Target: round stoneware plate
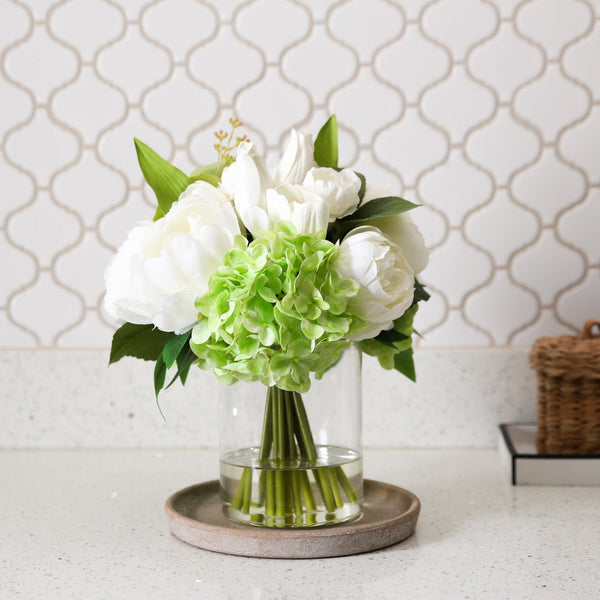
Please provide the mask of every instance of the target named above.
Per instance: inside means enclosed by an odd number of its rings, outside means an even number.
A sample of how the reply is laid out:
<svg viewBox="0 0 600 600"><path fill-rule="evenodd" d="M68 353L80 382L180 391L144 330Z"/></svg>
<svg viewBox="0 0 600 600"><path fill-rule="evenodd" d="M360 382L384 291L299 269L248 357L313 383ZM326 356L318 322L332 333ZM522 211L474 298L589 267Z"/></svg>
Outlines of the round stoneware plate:
<svg viewBox="0 0 600 600"><path fill-rule="evenodd" d="M420 501L414 494L396 486L371 480L364 480L364 495L363 514L357 519L349 523L308 529L273 529L239 524L229 520L222 513L219 492L219 482L215 480L188 487L175 493L167 500L165 508L171 531L175 536L189 544L212 551L245 556L271 558L317 558L349 555L376 550L395 544L407 538L414 532L420 510Z"/></svg>

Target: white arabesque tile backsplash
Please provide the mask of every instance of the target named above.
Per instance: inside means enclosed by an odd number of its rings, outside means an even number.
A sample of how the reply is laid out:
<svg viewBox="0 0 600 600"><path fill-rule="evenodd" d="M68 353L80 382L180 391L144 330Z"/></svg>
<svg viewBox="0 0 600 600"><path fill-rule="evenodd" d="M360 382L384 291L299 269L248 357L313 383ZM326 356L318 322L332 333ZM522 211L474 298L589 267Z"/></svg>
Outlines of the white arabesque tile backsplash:
<svg viewBox="0 0 600 600"><path fill-rule="evenodd" d="M274 162L291 126L315 131L333 111L340 122L341 161L424 206L413 213L431 250L431 263L422 276L434 295L418 316L426 347L528 346L539 336L575 331L587 317L598 317L600 285L600 3L588 0L13 0L0 0L0 178L4 185L0 209L0 348L106 348L114 326L102 311L103 271L110 257L136 221L152 216L154 201L138 170L131 138L141 138L186 171L213 160L212 136L233 114L241 119L254 142Z"/></svg>

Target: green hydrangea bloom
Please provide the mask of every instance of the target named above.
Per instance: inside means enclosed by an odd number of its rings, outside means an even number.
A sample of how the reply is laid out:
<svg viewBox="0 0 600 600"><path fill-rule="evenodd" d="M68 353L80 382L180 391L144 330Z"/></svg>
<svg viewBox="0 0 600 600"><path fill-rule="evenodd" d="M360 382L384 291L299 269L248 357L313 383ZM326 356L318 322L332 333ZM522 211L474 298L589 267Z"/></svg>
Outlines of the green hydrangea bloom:
<svg viewBox="0 0 600 600"><path fill-rule="evenodd" d="M298 234L291 223L281 222L274 231L264 232L246 247L239 245L225 256L224 263L210 279L208 293L196 302L200 321L193 331L190 344L201 368L214 371L221 382L229 384L239 381L259 381L268 386L276 385L282 389L304 393L310 388L310 372L314 372L318 378L337 361L349 343L345 338L349 333L355 333L366 325L348 309L348 300L359 293L359 285L355 280L342 277L332 266L340 248L320 236Z"/></svg>

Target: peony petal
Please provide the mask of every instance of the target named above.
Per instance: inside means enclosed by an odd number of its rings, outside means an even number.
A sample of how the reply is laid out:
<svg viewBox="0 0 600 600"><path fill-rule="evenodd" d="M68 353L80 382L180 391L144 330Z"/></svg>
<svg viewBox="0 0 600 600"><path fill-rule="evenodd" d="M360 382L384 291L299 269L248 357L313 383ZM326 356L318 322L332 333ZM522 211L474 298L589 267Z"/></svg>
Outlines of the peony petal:
<svg viewBox="0 0 600 600"><path fill-rule="evenodd" d="M134 228L107 268L105 279L107 291L105 305L110 315L117 319L140 324L152 323L163 330L180 332L189 330L197 320L196 299L207 291L209 278L222 263L224 255L242 241L237 217L231 204L223 193L209 184L193 185L193 189L185 192L164 217L155 222L144 222Z"/></svg>
<svg viewBox="0 0 600 600"><path fill-rule="evenodd" d="M341 275L357 280L361 288L359 294L349 300L348 307L368 323L367 327L349 338L355 341L366 339L376 336L380 331L390 328L394 320L400 317L412 304L414 292L414 272L398 246L392 243L378 228L367 226L354 229L346 236L340 245L340 253L335 265Z"/></svg>
<svg viewBox="0 0 600 600"><path fill-rule="evenodd" d="M154 315L153 321L160 330L167 331L173 331L179 335L188 331L194 326L198 319L198 314L194 303L196 296L195 292L188 291L184 291L173 295L166 297L161 310Z"/></svg>
<svg viewBox="0 0 600 600"><path fill-rule="evenodd" d="M372 220L370 223L381 230L392 242L399 246L408 262L416 274L420 273L427 266L429 258L424 239L418 227L413 223L412 218L407 212L399 214ZM363 199L363 205L373 199L392 195L390 188L384 185L367 185L365 195Z"/></svg>

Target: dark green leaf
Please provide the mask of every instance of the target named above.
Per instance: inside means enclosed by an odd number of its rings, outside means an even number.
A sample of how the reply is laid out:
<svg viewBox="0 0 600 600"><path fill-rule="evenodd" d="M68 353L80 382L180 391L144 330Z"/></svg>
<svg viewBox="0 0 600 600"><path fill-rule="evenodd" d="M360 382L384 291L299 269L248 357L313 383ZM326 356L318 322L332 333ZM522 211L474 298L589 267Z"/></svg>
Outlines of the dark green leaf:
<svg viewBox="0 0 600 600"><path fill-rule="evenodd" d="M164 347L162 355L167 368L171 368L182 350L188 342L192 332L187 332L187 333L173 337Z"/></svg>
<svg viewBox="0 0 600 600"><path fill-rule="evenodd" d="M179 368L177 372L181 381L181 385L185 385L189 371L192 365L195 361L197 357L195 355L187 358L185 364L180 368Z"/></svg>
<svg viewBox="0 0 600 600"><path fill-rule="evenodd" d="M179 196L192 181L188 176L160 156L148 146L136 138L134 138L135 146L139 164L145 180L155 193L160 208L165 215L173 203L177 200Z"/></svg>
<svg viewBox="0 0 600 600"><path fill-rule="evenodd" d="M171 332L164 332L155 328L152 324L146 325L140 325L129 323L125 323L113 335L109 364L115 363L125 356L130 356L147 360L157 360L161 354L165 345L175 334Z"/></svg>
<svg viewBox="0 0 600 600"><path fill-rule="evenodd" d="M352 214L339 221L345 225L351 223L353 227L360 223L364 223L374 219L401 213L402 213L420 206L399 197L384 197L371 200L361 206Z"/></svg>
<svg viewBox="0 0 600 600"><path fill-rule="evenodd" d="M337 167L338 163L338 132L336 115L332 115L320 130L315 140L314 147L314 159L318 166L323 167Z"/></svg>
<svg viewBox="0 0 600 600"><path fill-rule="evenodd" d="M366 180L365 176L361 173L354 171L354 172L359 178L361 182L361 186L358 193L359 198L360 202L359 201L359 206L363 199L366 191Z"/></svg>
<svg viewBox="0 0 600 600"><path fill-rule="evenodd" d="M394 368L401 373L414 382L416 382L416 375L413 357L413 352L412 347L406 350L395 355L394 360Z"/></svg>
<svg viewBox="0 0 600 600"><path fill-rule="evenodd" d="M179 378L181 381L182 385L185 385L190 368L197 359L197 357L188 345L183 347L176 360L178 368L175 375L166 387L168 388Z"/></svg>
<svg viewBox="0 0 600 600"><path fill-rule="evenodd" d="M340 240L347 233L350 228L344 228L339 220L336 220L329 224L327 232L327 240L334 244Z"/></svg>
<svg viewBox="0 0 600 600"><path fill-rule="evenodd" d="M163 358L162 353L157 360L154 371L154 386L156 398L157 398L164 385L167 371L167 367Z"/></svg>
<svg viewBox="0 0 600 600"><path fill-rule="evenodd" d="M410 336L404 334L392 329L386 331L382 331L374 338L379 342L389 346L393 347L396 342L401 342L407 340Z"/></svg>
<svg viewBox="0 0 600 600"><path fill-rule="evenodd" d="M424 285L422 284L415 278L415 284L413 301L413 305L420 301L425 301L429 300L431 296L426 290Z"/></svg>

